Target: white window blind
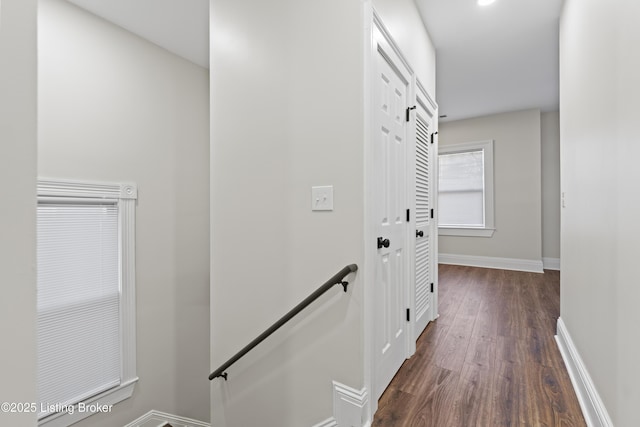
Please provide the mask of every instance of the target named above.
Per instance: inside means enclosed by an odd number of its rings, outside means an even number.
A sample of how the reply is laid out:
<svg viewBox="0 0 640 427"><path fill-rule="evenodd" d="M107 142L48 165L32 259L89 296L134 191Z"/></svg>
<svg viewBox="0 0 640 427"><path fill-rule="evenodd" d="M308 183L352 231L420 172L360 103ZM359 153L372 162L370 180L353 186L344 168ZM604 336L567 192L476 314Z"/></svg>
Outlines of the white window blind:
<svg viewBox="0 0 640 427"><path fill-rule="evenodd" d="M119 227L117 199L112 202L73 201L58 202L39 200L37 214L37 241L38 379L39 419L56 412L48 406L74 404L119 385L121 381L120 294Z"/></svg>
<svg viewBox="0 0 640 427"><path fill-rule="evenodd" d="M484 210L484 154L483 150L439 155L439 225L446 226L482 227L485 225Z"/></svg>
<svg viewBox="0 0 640 427"><path fill-rule="evenodd" d="M441 144L438 149L439 166L438 177L439 182L438 195L438 235L459 236L492 237L495 231L494 210L494 193L493 140L449 144Z"/></svg>

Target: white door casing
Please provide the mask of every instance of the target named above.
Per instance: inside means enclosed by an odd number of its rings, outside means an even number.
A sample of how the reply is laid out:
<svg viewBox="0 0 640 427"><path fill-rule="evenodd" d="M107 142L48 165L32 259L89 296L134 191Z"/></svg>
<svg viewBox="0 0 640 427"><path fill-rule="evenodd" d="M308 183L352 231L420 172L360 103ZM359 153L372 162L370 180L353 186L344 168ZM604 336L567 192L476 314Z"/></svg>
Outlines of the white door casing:
<svg viewBox="0 0 640 427"><path fill-rule="evenodd" d="M410 65L373 8L370 0L365 0L365 21L371 24L365 28L366 51L364 83L365 137L365 201L366 213L364 222L365 238L365 259L362 273L367 284L364 295L364 345L365 351L364 380L371 397L363 423L371 423L380 397L405 359L415 353L415 339L423 326L414 321L427 322L437 317L438 290L437 265L437 197L437 162L431 162L430 206L435 210L436 218L431 221L429 232L430 274L435 287L429 302L429 308L420 318L416 319L416 273L416 115L426 112L430 135L437 130L437 105L415 76ZM394 92L382 92L382 87L393 85L393 75L399 80L400 96L404 93L404 102L398 102L398 108L389 102L387 108L391 117L396 119L395 126L404 127L404 134L399 130L400 139L404 138L404 160L387 155L388 163L380 162L383 154L381 141L393 141L394 126L385 123L383 96ZM399 177L396 183L405 182L400 192L388 192L393 187L382 174L393 170L391 166L398 167ZM376 237L389 238L389 247L377 249ZM437 137L430 153L432 160L437 158ZM409 110L409 120L407 123L407 108L415 105L417 109ZM389 205L387 213L380 207ZM393 298L403 303L394 305ZM392 287L394 280L401 287ZM392 236L394 227L398 237ZM398 203L403 197L405 204ZM407 310L411 311L407 321ZM407 209L410 214L407 222Z"/></svg>
<svg viewBox="0 0 640 427"><path fill-rule="evenodd" d="M405 311L408 306L409 261L408 226L406 219L406 210L408 206L407 190L409 184L407 171L408 133L406 114L410 92L411 74L390 49L385 49L386 45L379 41L374 61L375 69L373 83L374 128L372 137L374 161L375 213L374 221L377 239L381 242L378 246L375 260L374 293L374 333L375 399L379 398L407 356L408 328Z"/></svg>

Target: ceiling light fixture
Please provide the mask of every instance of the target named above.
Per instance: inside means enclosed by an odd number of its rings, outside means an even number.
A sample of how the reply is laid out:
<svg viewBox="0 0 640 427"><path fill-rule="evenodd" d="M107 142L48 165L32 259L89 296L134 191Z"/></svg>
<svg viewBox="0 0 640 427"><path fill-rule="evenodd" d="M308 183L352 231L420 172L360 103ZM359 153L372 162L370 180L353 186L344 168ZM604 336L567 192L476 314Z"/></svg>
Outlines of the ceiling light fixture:
<svg viewBox="0 0 640 427"><path fill-rule="evenodd" d="M495 2L495 0L477 0L478 5L482 6L486 6L491 4Z"/></svg>

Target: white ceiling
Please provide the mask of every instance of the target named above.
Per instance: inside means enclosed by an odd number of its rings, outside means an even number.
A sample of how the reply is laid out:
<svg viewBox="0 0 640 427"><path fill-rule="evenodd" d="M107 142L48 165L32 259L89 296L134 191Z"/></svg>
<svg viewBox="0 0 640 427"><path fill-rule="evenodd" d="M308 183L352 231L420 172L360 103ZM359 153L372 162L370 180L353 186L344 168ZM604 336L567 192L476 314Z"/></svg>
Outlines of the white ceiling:
<svg viewBox="0 0 640 427"><path fill-rule="evenodd" d="M209 0L67 0L81 7L188 60L206 68L209 66Z"/></svg>
<svg viewBox="0 0 640 427"><path fill-rule="evenodd" d="M558 110L558 21L563 0L499 0L487 7L479 7L474 0L416 0L437 51L437 98L441 115L447 115L446 121L529 108L539 108L545 111ZM68 0L73 3L96 14L197 64L207 68L209 63L208 0Z"/></svg>
<svg viewBox="0 0 640 427"><path fill-rule="evenodd" d="M437 52L436 93L440 115L447 115L446 121L530 108L539 108L544 111L558 110L558 24L563 0L498 0L490 6L479 7L475 0L416 0Z"/></svg>

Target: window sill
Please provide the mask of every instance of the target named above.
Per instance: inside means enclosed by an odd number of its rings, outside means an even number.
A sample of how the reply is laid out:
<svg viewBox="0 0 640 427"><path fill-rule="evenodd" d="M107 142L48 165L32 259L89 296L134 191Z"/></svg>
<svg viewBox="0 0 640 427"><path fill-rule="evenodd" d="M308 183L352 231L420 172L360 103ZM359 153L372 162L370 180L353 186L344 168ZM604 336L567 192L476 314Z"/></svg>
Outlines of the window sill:
<svg viewBox="0 0 640 427"><path fill-rule="evenodd" d="M38 426L55 427L66 427L90 416L100 412L112 412L113 406L114 405L132 396L138 378L134 378L119 386L88 399L82 402L86 408L84 412L79 411L77 404L72 412L64 412L48 416L38 422Z"/></svg>
<svg viewBox="0 0 640 427"><path fill-rule="evenodd" d="M445 227L438 227L438 236L454 236L477 237L492 237L495 231L495 228L467 228Z"/></svg>

